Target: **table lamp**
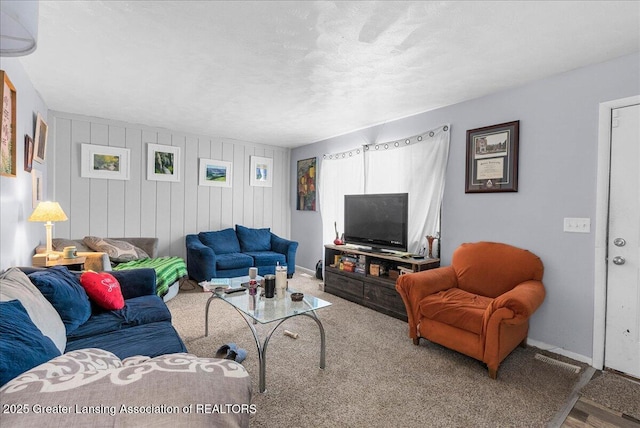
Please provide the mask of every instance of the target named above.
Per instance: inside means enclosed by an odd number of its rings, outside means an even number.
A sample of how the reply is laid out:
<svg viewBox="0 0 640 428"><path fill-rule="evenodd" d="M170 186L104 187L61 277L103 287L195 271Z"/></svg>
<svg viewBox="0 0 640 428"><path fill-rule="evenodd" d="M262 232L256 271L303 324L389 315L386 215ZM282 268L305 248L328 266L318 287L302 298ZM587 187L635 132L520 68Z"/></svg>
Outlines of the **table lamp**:
<svg viewBox="0 0 640 428"><path fill-rule="evenodd" d="M39 203L27 221L40 222L45 222L46 234L46 253L48 254L52 252L52 230L53 222L69 220L68 219L58 202L45 201Z"/></svg>

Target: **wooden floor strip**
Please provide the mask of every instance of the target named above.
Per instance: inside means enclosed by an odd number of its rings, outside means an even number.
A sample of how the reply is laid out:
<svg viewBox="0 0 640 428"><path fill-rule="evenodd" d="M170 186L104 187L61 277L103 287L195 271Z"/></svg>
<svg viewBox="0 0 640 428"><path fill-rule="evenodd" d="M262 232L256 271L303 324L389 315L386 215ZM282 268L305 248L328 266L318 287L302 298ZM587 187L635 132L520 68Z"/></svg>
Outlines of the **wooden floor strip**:
<svg viewBox="0 0 640 428"><path fill-rule="evenodd" d="M586 427L607 428L640 428L640 421L630 416L615 411L585 398L580 398L572 409L562 425L563 428L582 428Z"/></svg>

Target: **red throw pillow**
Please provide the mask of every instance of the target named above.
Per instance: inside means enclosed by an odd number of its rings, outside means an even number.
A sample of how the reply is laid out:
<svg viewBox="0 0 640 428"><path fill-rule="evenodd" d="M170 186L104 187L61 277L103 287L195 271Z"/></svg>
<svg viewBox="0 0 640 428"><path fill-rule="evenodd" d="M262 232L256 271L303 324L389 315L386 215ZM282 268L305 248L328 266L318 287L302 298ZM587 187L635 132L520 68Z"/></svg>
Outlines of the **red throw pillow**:
<svg viewBox="0 0 640 428"><path fill-rule="evenodd" d="M125 304L120 285L114 276L105 272L97 272L87 271L82 274L80 278L80 282L90 299L103 308L109 310L115 310L122 309Z"/></svg>

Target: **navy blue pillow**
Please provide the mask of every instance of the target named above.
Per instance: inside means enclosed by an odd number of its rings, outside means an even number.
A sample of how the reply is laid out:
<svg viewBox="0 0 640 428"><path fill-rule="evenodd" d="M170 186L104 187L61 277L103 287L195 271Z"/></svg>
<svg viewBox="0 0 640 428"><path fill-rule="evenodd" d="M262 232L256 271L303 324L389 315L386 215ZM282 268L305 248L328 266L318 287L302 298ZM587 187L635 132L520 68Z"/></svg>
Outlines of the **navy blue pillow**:
<svg viewBox="0 0 640 428"><path fill-rule="evenodd" d="M248 252L271 251L271 234L269 228L256 229L244 227L240 225L236 225L236 230L242 251L243 252Z"/></svg>
<svg viewBox="0 0 640 428"><path fill-rule="evenodd" d="M91 304L87 295L78 278L64 266L56 266L45 270L36 272L29 274L30 280L40 291L56 310L60 316L65 326L67 335L76 329L87 321L91 315Z"/></svg>
<svg viewBox="0 0 640 428"><path fill-rule="evenodd" d="M51 359L62 355L51 339L43 335L30 318L25 308L18 299L0 303L0 387L21 374Z"/></svg>
<svg viewBox="0 0 640 428"><path fill-rule="evenodd" d="M240 245L235 231L231 228L228 228L220 231L210 232L200 232L198 236L201 242L205 245L213 249L216 254L240 253Z"/></svg>

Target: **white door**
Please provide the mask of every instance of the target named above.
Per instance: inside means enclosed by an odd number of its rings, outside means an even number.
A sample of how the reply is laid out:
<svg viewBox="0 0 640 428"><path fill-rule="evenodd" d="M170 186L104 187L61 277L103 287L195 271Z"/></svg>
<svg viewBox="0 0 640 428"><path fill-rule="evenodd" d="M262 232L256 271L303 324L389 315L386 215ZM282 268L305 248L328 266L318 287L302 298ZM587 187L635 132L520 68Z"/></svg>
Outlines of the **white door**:
<svg viewBox="0 0 640 428"><path fill-rule="evenodd" d="M640 378L640 104L612 110L610 188L608 247L605 357L605 366Z"/></svg>

